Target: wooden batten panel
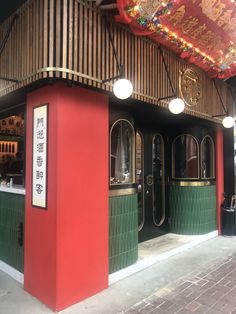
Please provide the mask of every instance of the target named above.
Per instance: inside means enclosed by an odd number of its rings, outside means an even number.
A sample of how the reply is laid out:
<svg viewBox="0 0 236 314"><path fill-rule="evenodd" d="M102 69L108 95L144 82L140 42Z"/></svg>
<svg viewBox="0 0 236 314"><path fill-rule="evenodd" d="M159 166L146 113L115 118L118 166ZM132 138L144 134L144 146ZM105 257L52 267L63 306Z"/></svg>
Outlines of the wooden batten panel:
<svg viewBox="0 0 236 314"><path fill-rule="evenodd" d="M4 95L10 92L33 82L38 79L52 77L63 78L111 91L113 81L103 84L99 81L118 75L118 69L108 34L104 24L104 18L98 10L89 7L89 3L78 0L28 0L17 12L19 16L8 40L0 59L0 73L4 76L21 79L19 84L0 80L0 95ZM120 26L111 19L109 23L117 54L119 63L124 64L126 77L132 81L134 88L132 98L155 104L166 108L169 100L158 102L158 98L172 95L172 90L170 86L157 43L148 38L139 37L132 34L127 26ZM205 72L191 64L187 64L173 53L163 48L163 52L172 78L174 88L178 88L180 72L187 68L191 68L197 71L202 83L202 98L198 106L192 107L187 107L186 112L192 115L206 118L211 120L212 115L223 113L223 109L218 95L212 81ZM232 98L225 84L218 80L216 82L223 100L227 105L232 104ZM10 17L0 25L0 36L3 38L13 17ZM60 71L53 70L48 73L47 67L58 67Z"/></svg>

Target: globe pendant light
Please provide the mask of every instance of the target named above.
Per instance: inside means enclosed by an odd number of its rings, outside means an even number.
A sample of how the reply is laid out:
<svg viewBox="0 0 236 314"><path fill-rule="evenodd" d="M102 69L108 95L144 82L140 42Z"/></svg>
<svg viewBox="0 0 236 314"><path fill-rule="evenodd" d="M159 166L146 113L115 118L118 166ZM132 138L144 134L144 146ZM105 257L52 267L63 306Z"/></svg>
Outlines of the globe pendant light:
<svg viewBox="0 0 236 314"><path fill-rule="evenodd" d="M122 78L116 81L113 86L113 91L115 96L120 99L126 99L131 96L131 95L133 91L133 87L132 83L129 80Z"/></svg>
<svg viewBox="0 0 236 314"><path fill-rule="evenodd" d="M230 128L234 126L234 122L235 122L233 118L234 117L228 116L224 118L222 122L222 123L225 128Z"/></svg>
<svg viewBox="0 0 236 314"><path fill-rule="evenodd" d="M171 100L168 106L169 109L171 113L175 114L179 114L184 111L185 106L184 101L180 98L175 98Z"/></svg>

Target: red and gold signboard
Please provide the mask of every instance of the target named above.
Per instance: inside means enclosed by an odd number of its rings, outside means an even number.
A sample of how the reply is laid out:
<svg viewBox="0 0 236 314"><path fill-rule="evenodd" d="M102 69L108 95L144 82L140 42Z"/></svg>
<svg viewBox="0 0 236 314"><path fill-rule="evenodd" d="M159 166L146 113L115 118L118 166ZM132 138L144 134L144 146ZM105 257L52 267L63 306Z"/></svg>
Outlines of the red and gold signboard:
<svg viewBox="0 0 236 314"><path fill-rule="evenodd" d="M117 3L120 15L117 19L122 22L128 23L135 34L140 35L147 35L180 54L181 58L186 59L190 62L195 64L207 71L211 77L228 78L236 74L236 0L141 0L117 0Z"/></svg>

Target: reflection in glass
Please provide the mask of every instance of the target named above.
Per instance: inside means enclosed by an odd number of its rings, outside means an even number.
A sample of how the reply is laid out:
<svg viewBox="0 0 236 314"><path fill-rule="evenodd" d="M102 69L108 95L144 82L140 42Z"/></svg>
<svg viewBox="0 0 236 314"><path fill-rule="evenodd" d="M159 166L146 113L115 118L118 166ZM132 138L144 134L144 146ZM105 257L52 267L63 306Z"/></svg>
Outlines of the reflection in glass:
<svg viewBox="0 0 236 314"><path fill-rule="evenodd" d="M211 137L207 135L202 141L201 146L201 178L214 178L215 174L214 173L214 163L215 165L214 157L215 159L214 152L214 145L213 141Z"/></svg>
<svg viewBox="0 0 236 314"><path fill-rule="evenodd" d="M120 184L133 183L134 180L133 175L133 146L134 134L133 129L131 125L128 121L122 120L118 120L113 127L111 133L111 141L110 164L110 184Z"/></svg>
<svg viewBox="0 0 236 314"><path fill-rule="evenodd" d="M160 135L156 135L153 139L152 161L153 173L153 220L155 225L159 226L164 222L165 216L165 199L164 195L165 191L164 165L164 145L162 137Z"/></svg>
<svg viewBox="0 0 236 314"><path fill-rule="evenodd" d="M198 148L196 139L192 136L190 135L184 134L179 136L174 140L172 148L173 177L176 178L183 178L190 179L197 178L199 177L198 172Z"/></svg>
<svg viewBox="0 0 236 314"><path fill-rule="evenodd" d="M143 192L143 141L142 137L138 131L136 134L136 182L138 186L138 224L139 230L141 230L143 226L144 222L144 211Z"/></svg>

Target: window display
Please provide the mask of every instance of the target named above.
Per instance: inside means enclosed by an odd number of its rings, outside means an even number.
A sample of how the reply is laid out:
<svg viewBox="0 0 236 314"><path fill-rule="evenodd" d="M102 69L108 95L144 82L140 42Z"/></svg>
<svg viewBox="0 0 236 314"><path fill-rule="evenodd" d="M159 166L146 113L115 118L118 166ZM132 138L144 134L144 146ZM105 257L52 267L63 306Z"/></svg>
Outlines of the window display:
<svg viewBox="0 0 236 314"><path fill-rule="evenodd" d="M24 113L21 114L13 115L0 120L0 180L1 186L9 186L13 184L18 185L24 185Z"/></svg>

